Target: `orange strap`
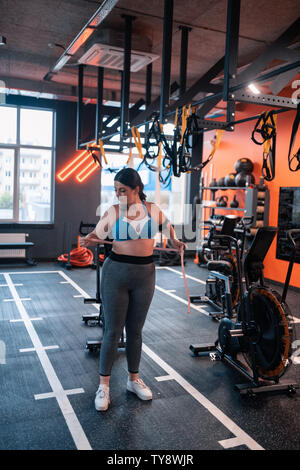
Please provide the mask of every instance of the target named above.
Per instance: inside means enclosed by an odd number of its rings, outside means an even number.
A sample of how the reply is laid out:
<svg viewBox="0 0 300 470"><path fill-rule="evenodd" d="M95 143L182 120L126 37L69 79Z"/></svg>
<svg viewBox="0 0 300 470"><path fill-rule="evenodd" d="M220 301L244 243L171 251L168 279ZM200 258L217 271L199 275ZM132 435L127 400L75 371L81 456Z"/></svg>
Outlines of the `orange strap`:
<svg viewBox="0 0 300 470"><path fill-rule="evenodd" d="M135 144L139 154L140 158L143 159L144 157L142 151L142 146L140 133L138 129L133 126L131 128L132 135L134 139Z"/></svg>

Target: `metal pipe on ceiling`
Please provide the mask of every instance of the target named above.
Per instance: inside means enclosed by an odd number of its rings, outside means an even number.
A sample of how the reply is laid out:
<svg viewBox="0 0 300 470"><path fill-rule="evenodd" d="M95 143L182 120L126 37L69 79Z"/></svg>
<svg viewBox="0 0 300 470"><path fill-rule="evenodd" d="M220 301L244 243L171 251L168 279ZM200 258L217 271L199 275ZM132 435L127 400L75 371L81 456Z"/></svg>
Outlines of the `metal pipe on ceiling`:
<svg viewBox="0 0 300 470"><path fill-rule="evenodd" d="M65 50L56 63L49 71L44 77L44 80L49 81L52 79L53 75L57 73L69 60L79 49L87 40L93 33L98 26L102 23L112 10L117 4L119 0L104 0L100 7L96 11L94 14L86 24L81 30L72 42Z"/></svg>
<svg viewBox="0 0 300 470"><path fill-rule="evenodd" d="M173 16L173 0L164 0L164 18L163 37L162 60L161 92L160 103L160 123L162 124L164 121L164 117L165 111L169 104L170 86L171 66L172 44L172 38Z"/></svg>

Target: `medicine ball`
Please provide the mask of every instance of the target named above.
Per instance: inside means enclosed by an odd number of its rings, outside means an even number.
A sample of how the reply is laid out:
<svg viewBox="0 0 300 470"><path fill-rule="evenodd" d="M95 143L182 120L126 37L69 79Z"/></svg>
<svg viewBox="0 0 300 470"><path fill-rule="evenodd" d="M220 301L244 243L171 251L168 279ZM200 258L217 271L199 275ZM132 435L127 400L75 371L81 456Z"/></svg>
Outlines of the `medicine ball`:
<svg viewBox="0 0 300 470"><path fill-rule="evenodd" d="M229 173L229 174L225 176L225 181L224 179L225 185L226 186L230 186L228 187L235 186L235 179L236 173Z"/></svg>
<svg viewBox="0 0 300 470"><path fill-rule="evenodd" d="M248 174L252 173L254 166L251 160L247 158L241 158L235 162L234 168L237 173L243 172Z"/></svg>
<svg viewBox="0 0 300 470"><path fill-rule="evenodd" d="M225 185L225 179L226 178L222 177L218 179L217 185L220 187L224 187Z"/></svg>
<svg viewBox="0 0 300 470"><path fill-rule="evenodd" d="M246 186L247 177L249 179L250 179L249 183L251 184L255 184L255 179L253 174L248 174L244 172L241 172L237 174L235 178L235 182L236 186L242 187Z"/></svg>

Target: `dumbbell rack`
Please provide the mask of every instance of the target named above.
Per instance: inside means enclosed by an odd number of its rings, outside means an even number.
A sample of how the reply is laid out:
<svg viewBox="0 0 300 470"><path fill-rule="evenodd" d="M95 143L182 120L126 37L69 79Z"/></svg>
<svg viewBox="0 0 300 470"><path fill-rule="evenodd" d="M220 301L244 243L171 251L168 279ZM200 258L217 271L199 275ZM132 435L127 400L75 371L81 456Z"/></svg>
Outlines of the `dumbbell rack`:
<svg viewBox="0 0 300 470"><path fill-rule="evenodd" d="M200 225L202 221L202 208L211 208L211 216L214 217L216 210L235 212L242 212L244 217L253 217L253 222L250 228L250 234L254 236L259 227L267 226L269 221L269 214L270 196L269 191L262 178L259 185L252 185L244 187L212 186L202 186L200 189L200 193L204 194L207 190L211 191L211 196L210 200L203 199L201 205L199 224ZM218 190L227 191L225 190L245 191L245 204L243 208L236 208L217 206L215 203L215 195ZM201 230L198 230L198 234L201 234Z"/></svg>

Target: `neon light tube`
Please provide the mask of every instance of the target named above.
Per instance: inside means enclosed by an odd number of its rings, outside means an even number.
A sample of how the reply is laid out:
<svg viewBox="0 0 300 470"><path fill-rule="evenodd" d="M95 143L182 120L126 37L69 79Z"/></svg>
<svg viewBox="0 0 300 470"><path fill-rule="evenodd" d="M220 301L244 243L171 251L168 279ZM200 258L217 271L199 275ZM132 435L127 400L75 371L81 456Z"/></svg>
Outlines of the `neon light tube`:
<svg viewBox="0 0 300 470"><path fill-rule="evenodd" d="M76 176L76 180L81 183L85 180L86 180L88 176L93 173L93 172L99 168L99 164L92 161L77 175Z"/></svg>

